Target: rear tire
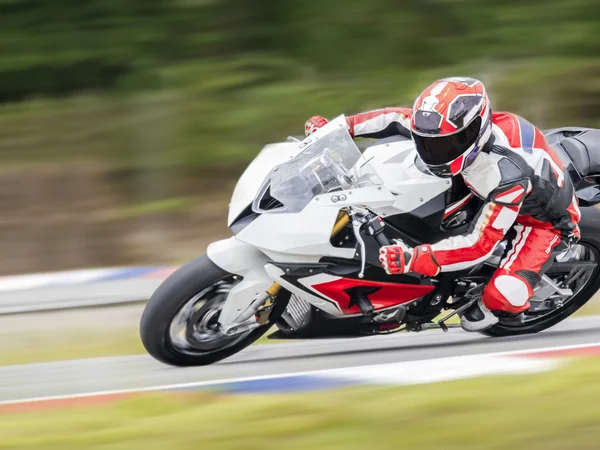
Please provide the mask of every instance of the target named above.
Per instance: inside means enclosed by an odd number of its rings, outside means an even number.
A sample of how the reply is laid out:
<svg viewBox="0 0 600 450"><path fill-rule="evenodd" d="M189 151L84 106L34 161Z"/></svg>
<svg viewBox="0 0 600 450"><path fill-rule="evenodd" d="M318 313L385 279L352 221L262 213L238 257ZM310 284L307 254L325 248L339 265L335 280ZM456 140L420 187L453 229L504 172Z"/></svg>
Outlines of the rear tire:
<svg viewBox="0 0 600 450"><path fill-rule="evenodd" d="M184 265L163 282L151 297L143 313L140 324L140 337L145 348L151 356L164 363L176 366L198 366L211 364L228 357L242 350L254 342L268 331L273 321L277 319L285 307L289 298L289 293L282 291L279 296L269 318L271 323L259 327L236 339L231 339L220 348L203 351L192 348L183 350L175 346L170 336L171 332L171 324L185 305L202 291L213 285L229 278L233 275L221 269L210 260L206 254Z"/></svg>
<svg viewBox="0 0 600 450"><path fill-rule="evenodd" d="M532 334L545 330L561 322L573 314L588 302L596 293L600 288L600 266L597 267L592 275L588 285L583 287L583 289L570 299L568 301L565 306L537 320L518 326L499 323L480 333L492 337L499 337ZM600 233L597 231L589 237L583 238L578 242L594 249L597 255L600 255Z"/></svg>

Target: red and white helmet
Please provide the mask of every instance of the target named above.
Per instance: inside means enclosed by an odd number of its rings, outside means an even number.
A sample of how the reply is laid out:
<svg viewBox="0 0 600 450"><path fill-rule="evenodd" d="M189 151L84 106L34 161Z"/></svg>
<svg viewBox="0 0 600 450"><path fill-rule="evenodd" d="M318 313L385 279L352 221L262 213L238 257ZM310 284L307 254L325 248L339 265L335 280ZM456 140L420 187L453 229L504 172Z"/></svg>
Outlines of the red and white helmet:
<svg viewBox="0 0 600 450"><path fill-rule="evenodd" d="M450 177L458 174L470 164L491 136L491 108L485 88L481 81L471 78L457 78L443 79L435 82L422 92L415 101L411 123L411 130L418 154L431 173L440 177Z"/></svg>

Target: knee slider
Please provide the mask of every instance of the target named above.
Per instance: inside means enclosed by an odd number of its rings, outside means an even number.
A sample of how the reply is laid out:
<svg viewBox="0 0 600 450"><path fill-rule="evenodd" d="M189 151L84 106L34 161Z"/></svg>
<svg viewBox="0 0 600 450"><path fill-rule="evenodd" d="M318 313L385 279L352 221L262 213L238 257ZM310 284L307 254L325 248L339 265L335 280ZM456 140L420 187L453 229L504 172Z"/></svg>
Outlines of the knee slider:
<svg viewBox="0 0 600 450"><path fill-rule="evenodd" d="M489 284L484 290L483 297L483 301L488 309L495 310L500 310L517 313L523 311L528 305L528 301L533 293L527 282L516 276L507 274L493 277Z"/></svg>

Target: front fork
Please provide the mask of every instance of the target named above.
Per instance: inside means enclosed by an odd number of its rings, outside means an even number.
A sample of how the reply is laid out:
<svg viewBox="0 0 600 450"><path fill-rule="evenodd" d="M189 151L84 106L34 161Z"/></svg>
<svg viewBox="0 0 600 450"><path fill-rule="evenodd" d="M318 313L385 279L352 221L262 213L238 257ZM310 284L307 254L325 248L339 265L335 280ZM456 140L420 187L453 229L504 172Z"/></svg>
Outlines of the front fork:
<svg viewBox="0 0 600 450"><path fill-rule="evenodd" d="M220 329L224 335L233 335L259 327L268 323L268 314L260 314L261 310L268 311L275 301L277 296L281 290L281 285L275 281L270 288L251 303L239 316L235 318L233 322L229 324L221 324Z"/></svg>

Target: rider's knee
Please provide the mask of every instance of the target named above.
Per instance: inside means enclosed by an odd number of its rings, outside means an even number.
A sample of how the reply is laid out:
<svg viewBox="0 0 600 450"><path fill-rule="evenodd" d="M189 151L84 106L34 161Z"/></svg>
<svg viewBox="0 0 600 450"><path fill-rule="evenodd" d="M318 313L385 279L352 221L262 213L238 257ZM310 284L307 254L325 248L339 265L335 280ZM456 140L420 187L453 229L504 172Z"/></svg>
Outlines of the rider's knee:
<svg viewBox="0 0 600 450"><path fill-rule="evenodd" d="M526 310L529 308L529 299L533 293L532 289L526 281L517 276L510 274L500 274L492 278L484 290L482 299L485 306L491 310L498 310L510 313L517 314Z"/></svg>

